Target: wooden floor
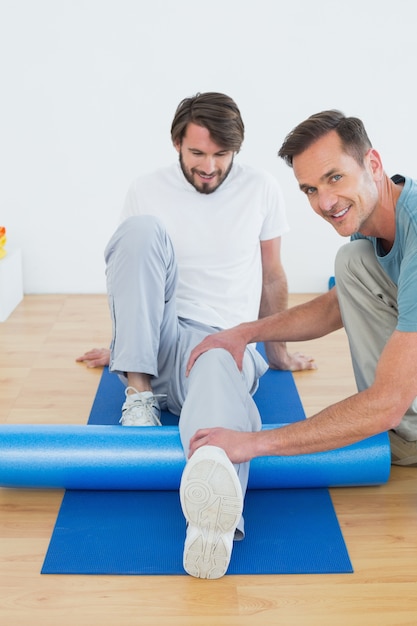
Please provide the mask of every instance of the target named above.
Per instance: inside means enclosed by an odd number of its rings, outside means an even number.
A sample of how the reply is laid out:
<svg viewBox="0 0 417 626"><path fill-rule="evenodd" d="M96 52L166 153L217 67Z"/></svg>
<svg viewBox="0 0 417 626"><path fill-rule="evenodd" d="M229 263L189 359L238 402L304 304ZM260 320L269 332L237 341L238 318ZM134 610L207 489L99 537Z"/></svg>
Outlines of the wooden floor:
<svg viewBox="0 0 417 626"><path fill-rule="evenodd" d="M389 482L385 486L333 489L331 493L355 572L347 575L226 576L216 581L199 580L190 577L80 576L41 576L40 571L62 497L63 491L0 489L0 624L6 626L89 626L164 625L175 626L306 625L335 626L417 626L417 469L393 468ZM44 295L27 296L6 322L0 324L0 423L62 423L85 424L101 373L76 363L74 358L89 348L108 345L110 329L105 296ZM303 351L314 356L319 367L318 371L295 374L295 378L307 416L355 391L345 335L341 331L326 338L300 346ZM291 296L292 304L302 300L304 296Z"/></svg>

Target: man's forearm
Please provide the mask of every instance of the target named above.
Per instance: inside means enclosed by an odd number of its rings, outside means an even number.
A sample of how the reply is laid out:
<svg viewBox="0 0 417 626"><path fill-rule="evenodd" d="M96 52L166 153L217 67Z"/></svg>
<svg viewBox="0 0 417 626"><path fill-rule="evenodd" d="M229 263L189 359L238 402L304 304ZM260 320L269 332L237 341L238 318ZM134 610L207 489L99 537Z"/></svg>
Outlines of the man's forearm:
<svg viewBox="0 0 417 626"><path fill-rule="evenodd" d="M267 317L259 319L257 321L241 324L239 328L242 335L248 343L263 341L277 341L281 342L294 341L304 341L319 338L342 327L342 323L336 293L327 292L305 303Z"/></svg>
<svg viewBox="0 0 417 626"><path fill-rule="evenodd" d="M375 413L369 405L366 396L366 392L361 392L336 404L332 405L315 415L307 419L272 430L265 430L257 433L257 439L253 439L253 456L287 456L309 454L336 449L352 444L386 430L391 426L386 417L380 414L379 418L375 420Z"/></svg>

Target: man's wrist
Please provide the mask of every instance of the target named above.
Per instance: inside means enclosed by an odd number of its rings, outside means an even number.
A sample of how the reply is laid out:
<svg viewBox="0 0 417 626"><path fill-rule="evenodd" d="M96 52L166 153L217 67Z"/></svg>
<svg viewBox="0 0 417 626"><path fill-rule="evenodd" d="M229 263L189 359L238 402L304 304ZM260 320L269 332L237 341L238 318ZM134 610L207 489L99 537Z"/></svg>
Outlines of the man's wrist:
<svg viewBox="0 0 417 626"><path fill-rule="evenodd" d="M254 451L253 457L274 456L277 454L276 448L277 448L277 429L265 429L254 434L254 443L253 447Z"/></svg>

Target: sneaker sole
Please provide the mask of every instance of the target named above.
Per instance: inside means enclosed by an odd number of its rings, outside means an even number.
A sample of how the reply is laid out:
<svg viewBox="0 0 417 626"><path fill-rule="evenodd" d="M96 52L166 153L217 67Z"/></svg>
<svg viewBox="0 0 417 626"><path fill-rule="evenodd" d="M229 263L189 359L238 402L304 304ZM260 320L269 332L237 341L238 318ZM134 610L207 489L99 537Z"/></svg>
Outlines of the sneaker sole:
<svg viewBox="0 0 417 626"><path fill-rule="evenodd" d="M183 565L188 574L197 578L216 579L222 577L227 571L231 557L234 533L241 516L243 508L243 499L241 487L236 471L224 452L214 446L206 446L196 451L185 467L180 485L180 499L184 515L188 523L187 537L184 548Z"/></svg>

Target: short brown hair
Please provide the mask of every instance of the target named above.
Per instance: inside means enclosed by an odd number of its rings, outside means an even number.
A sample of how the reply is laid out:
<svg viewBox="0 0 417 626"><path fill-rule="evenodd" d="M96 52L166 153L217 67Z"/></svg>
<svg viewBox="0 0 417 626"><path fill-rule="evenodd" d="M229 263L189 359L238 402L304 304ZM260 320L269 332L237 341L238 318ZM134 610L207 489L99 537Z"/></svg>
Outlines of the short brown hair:
<svg viewBox="0 0 417 626"><path fill-rule="evenodd" d="M207 128L213 141L224 149L239 152L244 138L244 126L239 109L234 101L229 96L215 92L198 93L194 96L181 101L177 108L171 127L171 137L174 144L180 144L186 132L187 124L192 123Z"/></svg>
<svg viewBox="0 0 417 626"><path fill-rule="evenodd" d="M334 129L340 137L344 150L354 158L358 163L362 165L365 154L372 146L363 124L361 120L355 117L347 117L341 112L337 110L326 110L311 116L294 128L286 137L278 153L291 168L293 164L293 158L303 152L308 148L316 141Z"/></svg>

